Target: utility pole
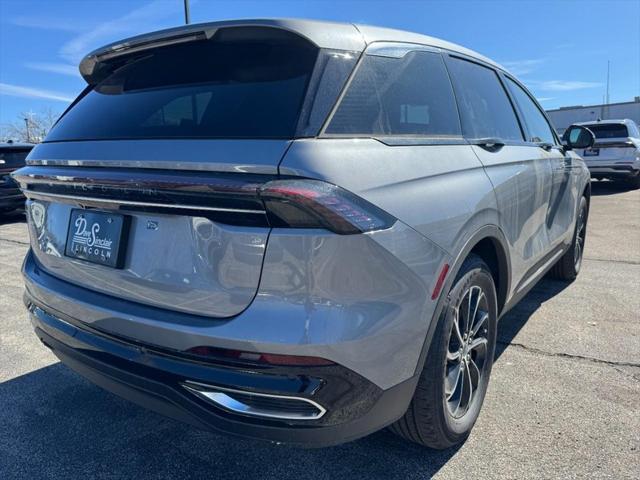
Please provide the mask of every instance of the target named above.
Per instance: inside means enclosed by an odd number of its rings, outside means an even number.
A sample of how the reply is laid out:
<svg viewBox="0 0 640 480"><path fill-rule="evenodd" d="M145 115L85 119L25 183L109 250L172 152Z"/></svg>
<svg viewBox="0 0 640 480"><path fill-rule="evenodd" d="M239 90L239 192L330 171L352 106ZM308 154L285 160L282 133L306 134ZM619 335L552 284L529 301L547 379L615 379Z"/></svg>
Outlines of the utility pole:
<svg viewBox="0 0 640 480"><path fill-rule="evenodd" d="M185 20L185 24L190 24L190 13L189 0L184 0L184 10Z"/></svg>
<svg viewBox="0 0 640 480"><path fill-rule="evenodd" d="M30 126L30 122L28 117L25 117L24 119L26 126L26 139L27 143L31 143Z"/></svg>
<svg viewBox="0 0 640 480"><path fill-rule="evenodd" d="M610 62L608 59L607 64L607 73L606 92L606 104L608 105L610 102L609 90L610 80Z"/></svg>
<svg viewBox="0 0 640 480"><path fill-rule="evenodd" d="M608 106L610 102L609 88L610 84L610 62L608 59L607 64L607 68L606 91L605 99L604 103L605 105L603 108L604 112L603 113L603 119L608 119L609 115L609 108Z"/></svg>

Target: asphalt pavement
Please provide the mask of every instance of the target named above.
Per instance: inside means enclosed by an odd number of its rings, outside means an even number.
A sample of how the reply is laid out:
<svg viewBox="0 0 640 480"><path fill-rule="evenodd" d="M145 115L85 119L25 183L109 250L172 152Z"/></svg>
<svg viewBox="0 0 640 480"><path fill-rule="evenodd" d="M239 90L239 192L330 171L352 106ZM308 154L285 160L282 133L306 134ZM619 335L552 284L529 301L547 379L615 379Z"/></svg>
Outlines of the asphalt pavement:
<svg viewBox="0 0 640 480"><path fill-rule="evenodd" d="M596 181L593 192L584 263L578 279L570 284L544 278L500 323L497 357L483 410L470 438L462 446L444 451L433 451L406 443L386 430L357 441L327 449L305 450L237 439L197 430L145 410L104 391L64 367L33 335L22 301L22 280L18 270L29 245L23 214L0 218L0 479L83 478L126 478L147 479L174 478L359 479L406 479L421 478L459 479L589 478L640 479L640 191Z"/></svg>

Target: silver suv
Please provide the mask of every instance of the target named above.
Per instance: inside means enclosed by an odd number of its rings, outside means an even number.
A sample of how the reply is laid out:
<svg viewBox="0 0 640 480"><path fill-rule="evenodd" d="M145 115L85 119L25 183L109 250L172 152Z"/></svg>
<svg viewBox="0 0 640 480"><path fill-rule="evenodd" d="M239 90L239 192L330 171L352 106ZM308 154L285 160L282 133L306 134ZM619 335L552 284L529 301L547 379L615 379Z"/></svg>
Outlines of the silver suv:
<svg viewBox="0 0 640 480"><path fill-rule="evenodd" d="M27 196L31 249L24 263L25 299L37 336L67 365L103 387L149 408L197 426L270 441L319 446L349 441L387 426L407 439L441 449L465 440L478 416L492 369L498 320L549 270L571 281L580 269L590 195L589 171L571 148L589 148L594 136L583 127L572 127L563 146L539 105L520 83L496 63L462 47L422 35L368 26L296 20L243 20L187 26L132 38L92 52L79 65L87 86L15 176Z"/></svg>

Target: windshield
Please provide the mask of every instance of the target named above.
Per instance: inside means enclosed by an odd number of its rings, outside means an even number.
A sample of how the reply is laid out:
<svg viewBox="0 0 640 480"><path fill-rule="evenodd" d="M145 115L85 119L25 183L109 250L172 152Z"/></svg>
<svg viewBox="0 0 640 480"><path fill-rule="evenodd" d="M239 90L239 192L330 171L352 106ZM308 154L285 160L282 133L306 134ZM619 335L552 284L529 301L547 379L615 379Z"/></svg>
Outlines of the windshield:
<svg viewBox="0 0 640 480"><path fill-rule="evenodd" d="M623 124L595 124L593 125L586 125L586 129L587 128L592 131L597 139L619 138L624 137L628 137L628 132L627 127Z"/></svg>
<svg viewBox="0 0 640 480"><path fill-rule="evenodd" d="M301 37L281 30L253 28L253 37L245 29L221 29L212 39L159 48L128 59L78 101L62 118L47 137L46 141L113 139L178 138L293 138L306 90L319 50Z"/></svg>

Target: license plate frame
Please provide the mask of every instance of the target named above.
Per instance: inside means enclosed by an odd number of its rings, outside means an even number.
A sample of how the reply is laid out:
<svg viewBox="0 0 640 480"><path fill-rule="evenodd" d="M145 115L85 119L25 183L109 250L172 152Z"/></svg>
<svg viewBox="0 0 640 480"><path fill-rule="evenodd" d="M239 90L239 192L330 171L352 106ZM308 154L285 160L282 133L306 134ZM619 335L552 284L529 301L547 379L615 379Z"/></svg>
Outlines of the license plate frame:
<svg viewBox="0 0 640 480"><path fill-rule="evenodd" d="M97 210L81 209L71 209L65 247L65 256L116 269L123 268L130 223L130 216Z"/></svg>

